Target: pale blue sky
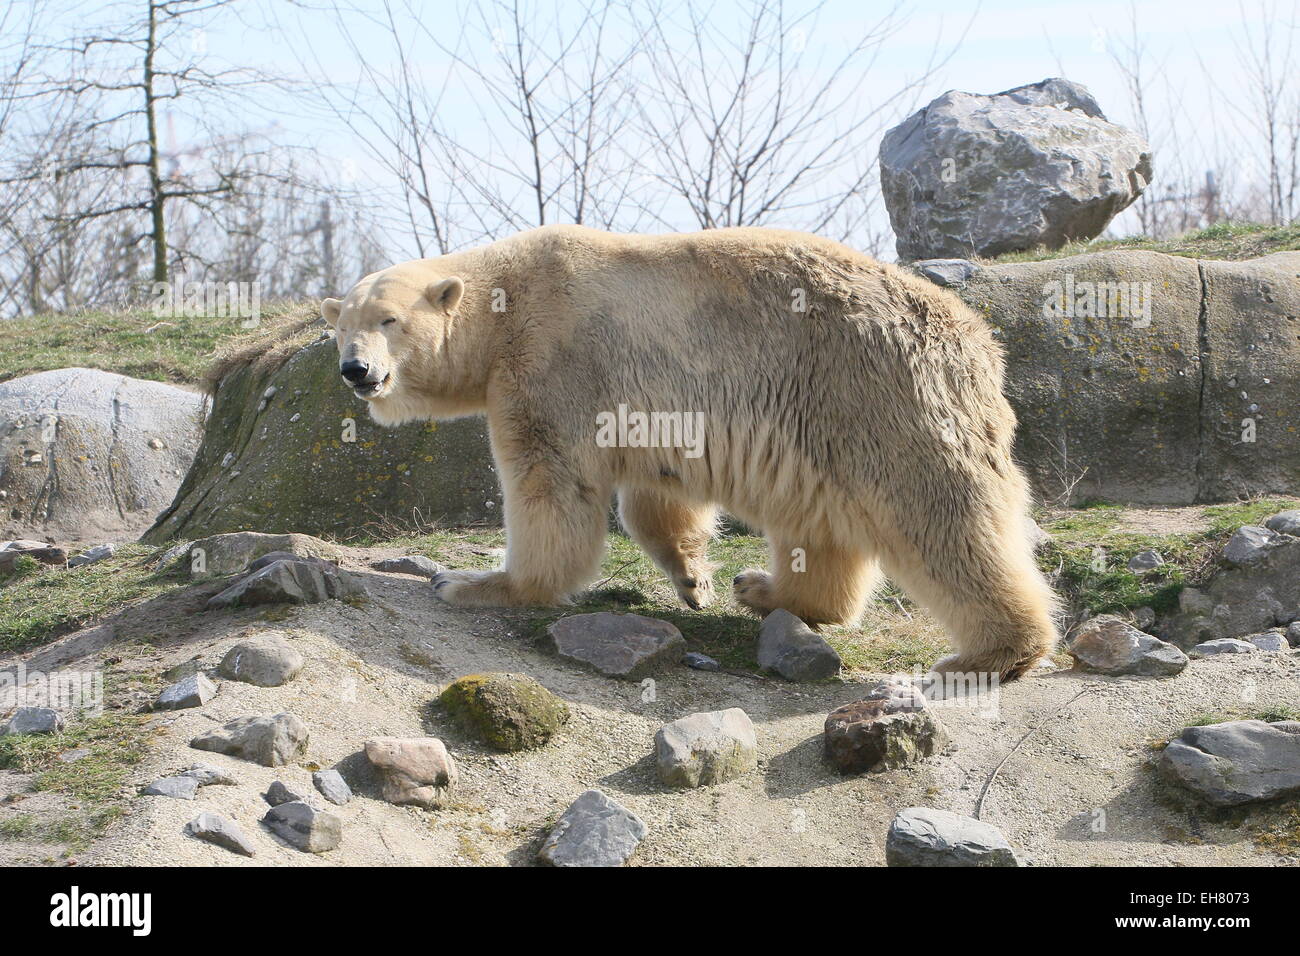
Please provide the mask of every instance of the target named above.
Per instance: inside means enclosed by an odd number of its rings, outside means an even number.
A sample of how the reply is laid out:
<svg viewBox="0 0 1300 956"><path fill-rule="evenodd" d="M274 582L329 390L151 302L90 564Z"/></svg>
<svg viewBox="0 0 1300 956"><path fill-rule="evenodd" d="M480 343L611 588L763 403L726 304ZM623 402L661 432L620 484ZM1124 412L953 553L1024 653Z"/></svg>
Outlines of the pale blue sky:
<svg viewBox="0 0 1300 956"><path fill-rule="evenodd" d="M949 60L918 94L921 104L953 87L974 92L993 92L1059 74L1087 85L1112 120L1130 125L1134 118L1123 82L1106 49L1130 39L1129 0L1087 2L988 0L978 4L948 0L920 0L903 5L905 23L885 48L867 83L886 89L917 73L937 42L946 49L965 35ZM1147 91L1158 175L1172 168L1171 158L1198 172L1231 154L1253 133L1239 104L1251 95L1241 60L1240 48L1250 31L1295 32L1297 0L1235 4L1212 0L1142 0L1136 7L1140 42L1146 45L1152 81ZM274 72L296 72L297 52L310 48L342 80L356 69L331 17L282 0L241 0L239 17L223 12L211 20L204 40L210 56L236 65L261 67ZM327 162L360 170L363 179L377 175L364 150L316 113L281 96L266 96L262 101L275 112L288 142L313 147ZM811 60L824 53L829 59L891 5L872 0L830 0L806 40ZM47 26L54 35L74 24L77 29L136 5L107 6L67 0ZM458 30L457 3L433 2L420 5L422 15L454 37ZM373 35L378 63L387 55L387 46L355 16L351 28L364 45ZM441 75L448 65L444 53L427 50L429 75ZM447 102L447 118L468 123L479 121L471 103L465 106L463 120L456 116L457 104ZM723 0L713 6L712 15L724 17L745 6L737 0ZM1259 174L1244 157L1235 170L1243 180ZM1124 215L1111 229L1120 234L1133 231L1132 216ZM350 6L374 9L375 3L359 0ZM790 0L786 9L797 13L805 6ZM1169 155L1175 140L1181 145L1177 157ZM268 30L255 25L272 22L280 27ZM178 126L182 140L187 135L183 121Z"/></svg>

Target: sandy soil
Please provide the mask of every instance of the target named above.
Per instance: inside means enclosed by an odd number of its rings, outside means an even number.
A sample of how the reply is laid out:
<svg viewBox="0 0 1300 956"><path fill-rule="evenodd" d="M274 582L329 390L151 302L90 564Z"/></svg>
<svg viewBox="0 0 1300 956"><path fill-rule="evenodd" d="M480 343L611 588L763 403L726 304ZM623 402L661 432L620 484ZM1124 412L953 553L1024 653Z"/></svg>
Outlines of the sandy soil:
<svg viewBox="0 0 1300 956"><path fill-rule="evenodd" d="M896 810L923 804L973 814L998 826L1032 865L1276 865L1297 862L1256 847L1254 831L1278 819L1277 807L1231 816L1179 804L1151 772L1153 746L1204 714L1229 715L1298 701L1300 658L1295 652L1197 660L1175 679L1112 679L1059 670L1043 672L1002 689L995 708L940 711L955 745L919 768L844 778L823 762L821 732L828 711L863 695L860 680L798 685L679 668L647 688L576 669L540 648L508 617L439 606L421 578L362 571L372 600L358 609L335 602L298 609L285 623L260 622L257 610L216 614L198 610L216 585L201 586L124 613L104 626L73 634L29 657L29 666L99 665L155 673L194 656L213 666L232 643L252 629L287 631L308 661L301 676L282 688L264 688L223 680L217 697L203 708L154 717L152 751L129 778L130 813L77 857L78 863L163 865L529 864L554 818L585 788L599 787L643 817L651 831L632 862L643 865L725 864L880 865L887 826ZM530 674L573 705L567 729L540 751L507 756L486 750L429 705L443 685L463 674L509 670ZM664 723L691 712L741 706L756 724L761 760L757 771L720 786L681 793L659 785L650 757L654 732ZM357 753L370 735L426 735L442 737L460 765L461 783L454 805L437 812L395 807L380 801ZM337 766L359 782L357 798L337 811L346 821L342 847L317 857L289 848L257 823L267 808L260 795L274 779L312 793L311 768ZM288 710L310 726L311 747L303 765L272 769L188 748L190 737L231 718ZM197 761L219 764L238 776L239 787L204 787L193 802L134 795L136 788ZM184 835L185 823L205 809L229 815L254 837L260 852L252 861ZM27 790L26 777L0 774L0 816L54 807L51 795L35 795L11 804L3 796ZM0 862L37 861L50 853L47 845L0 839ZM358 551L345 565L363 569Z"/></svg>

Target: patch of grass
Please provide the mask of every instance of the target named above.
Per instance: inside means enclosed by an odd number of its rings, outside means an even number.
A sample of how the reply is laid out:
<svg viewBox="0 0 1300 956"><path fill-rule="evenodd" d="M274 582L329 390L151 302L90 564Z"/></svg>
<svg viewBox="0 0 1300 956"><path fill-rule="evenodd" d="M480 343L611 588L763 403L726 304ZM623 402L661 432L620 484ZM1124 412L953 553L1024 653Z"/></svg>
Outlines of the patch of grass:
<svg viewBox="0 0 1300 956"><path fill-rule="evenodd" d="M1040 568L1050 576L1076 612L1086 608L1094 614L1120 612L1147 605L1159 614L1175 609L1183 587L1202 584L1215 567L1219 553L1229 537L1240 525L1260 522L1272 514L1296 505L1293 498L1263 498L1205 507L1208 529L1188 534L1151 535L1126 530L1121 527L1123 508L1102 504L1043 521L1042 526L1053 541L1039 552ZM1145 549L1157 551L1167 563L1151 571L1136 573L1127 569L1128 560Z"/></svg>
<svg viewBox="0 0 1300 956"><path fill-rule="evenodd" d="M1220 713L1208 712L1196 715L1185 725L1191 727L1206 726L1236 720L1259 720L1269 722L1300 720L1300 710L1285 704L1278 704L1255 710L1238 709Z"/></svg>
<svg viewBox="0 0 1300 956"><path fill-rule="evenodd" d="M0 839L20 839L32 837L40 830L40 824L38 819L34 814L24 813L0 819Z"/></svg>
<svg viewBox="0 0 1300 956"><path fill-rule="evenodd" d="M130 772L147 754L149 742L145 725L152 719L149 715L110 711L98 716L71 720L64 732L52 735L6 735L0 738L0 768L33 775L33 790L62 794L69 808L39 817L24 813L7 819L0 829L0 836L15 838L34 837L66 844L69 853L86 845L126 812L125 782ZM78 748L88 752L73 762L60 761L59 755ZM157 683L156 677L138 678Z"/></svg>
<svg viewBox="0 0 1300 956"><path fill-rule="evenodd" d="M138 378L188 385L200 384L221 343L247 333L239 318L198 317L159 319L146 309L109 312L92 311L64 314L44 314L0 322L0 381L42 371L71 367L96 368ZM263 321L272 321L289 306L267 305L263 307Z"/></svg>
<svg viewBox="0 0 1300 956"><path fill-rule="evenodd" d="M0 738L0 769L10 769L22 773L36 774L33 785L36 790L63 793L81 803L99 804L116 799L130 769L144 757L148 749L141 727L151 719L148 715L117 713L107 713L100 716L71 721L63 733L48 735L5 735ZM76 761L64 762L58 759L60 754L75 749L84 749L90 752Z"/></svg>
<svg viewBox="0 0 1300 956"><path fill-rule="evenodd" d="M78 568L37 566L0 578L0 652L19 651L48 641L60 635L95 622L124 607L190 583L176 571L158 572L153 569L151 558L156 549L135 544L121 546L112 557Z"/></svg>
<svg viewBox="0 0 1300 956"><path fill-rule="evenodd" d="M1225 533L1230 534L1243 525L1260 524L1269 517L1281 511L1300 507L1300 499L1284 497L1264 497L1236 502L1206 506L1204 512L1214 533Z"/></svg>
<svg viewBox="0 0 1300 956"><path fill-rule="evenodd" d="M1292 806L1286 808L1274 822L1257 826L1254 841L1258 848L1286 857L1300 857L1300 807Z"/></svg>
<svg viewBox="0 0 1300 956"><path fill-rule="evenodd" d="M1156 240L1141 236L1116 239L1099 239L1070 243L1057 250L1040 249L1004 254L990 261L998 263L1039 261L1108 250L1145 250L1186 257L1225 260L1244 260L1276 252L1300 249L1300 225L1275 226L1257 223L1220 223L1205 229L1192 231L1170 239Z"/></svg>

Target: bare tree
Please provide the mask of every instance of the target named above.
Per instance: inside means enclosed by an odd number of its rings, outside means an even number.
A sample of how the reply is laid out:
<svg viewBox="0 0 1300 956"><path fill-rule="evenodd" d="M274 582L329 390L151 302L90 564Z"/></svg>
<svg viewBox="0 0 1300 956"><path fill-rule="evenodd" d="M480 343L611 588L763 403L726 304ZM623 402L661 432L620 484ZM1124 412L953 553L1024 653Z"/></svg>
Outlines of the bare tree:
<svg viewBox="0 0 1300 956"><path fill-rule="evenodd" d="M864 24L828 62L810 62L811 37L829 32L818 26L821 2L791 16L781 0L756 0L737 28L716 11L688 0L670 9L661 2L643 8L640 16L649 37L650 78L638 95L640 125L652 146L650 174L684 205L700 228L773 224L819 232L834 230L842 240L856 236L879 202L875 155L879 135L903 111L913 108L916 97L951 53L943 54L937 42L914 76L896 79L887 87L870 82L879 55L905 22L899 3Z"/></svg>
<svg viewBox="0 0 1300 956"><path fill-rule="evenodd" d="M61 229L80 229L93 220L132 213L147 223L132 241L147 241L152 249L152 280L165 282L169 277L168 210L173 205L231 193L243 173L239 164L223 168L207 165L192 176L165 175L160 129L162 106L192 99L201 110L203 100L214 100L258 80L244 69L206 67L200 49L205 19L228 6L232 0L137 0L114 9L122 14L123 26L77 37L49 48L47 53L60 56L58 74L42 76L29 95L45 109L91 100L92 109L71 107L77 113L93 112L94 117L83 125L76 155L54 154L40 168L23 170L0 181L12 184L45 178L91 177L114 186L101 202L72 209L53 221Z"/></svg>
<svg viewBox="0 0 1300 956"><path fill-rule="evenodd" d="M411 3L385 0L372 16L347 6L331 8L359 71L355 81L342 82L308 50L302 59L317 78L316 91L327 112L365 145L369 159L397 183L408 233L418 254L443 253L461 245L552 222L575 222L607 227L635 218L637 207L631 200L633 155L620 137L630 116L627 75L640 50L637 36L627 37L621 5L613 0L589 0L578 8L553 3L549 8L508 0L463 4L455 20L462 25L460 34L449 38ZM477 107L478 122L454 129L440 121L440 105L448 95ZM379 57L372 47L362 50L347 26L356 17L387 35L388 49ZM435 83L426 74L429 49L442 53L446 69Z"/></svg>
<svg viewBox="0 0 1300 956"><path fill-rule="evenodd" d="M1243 32L1237 41L1239 59L1247 77L1252 95L1251 106L1242 113L1263 146L1263 172L1267 190L1266 215L1269 223L1280 224L1292 221L1297 215L1297 191L1300 186L1300 86L1295 74L1300 67L1295 48L1297 21L1282 18L1277 3L1260 3L1258 8L1263 15L1257 29L1253 29L1242 3Z"/></svg>

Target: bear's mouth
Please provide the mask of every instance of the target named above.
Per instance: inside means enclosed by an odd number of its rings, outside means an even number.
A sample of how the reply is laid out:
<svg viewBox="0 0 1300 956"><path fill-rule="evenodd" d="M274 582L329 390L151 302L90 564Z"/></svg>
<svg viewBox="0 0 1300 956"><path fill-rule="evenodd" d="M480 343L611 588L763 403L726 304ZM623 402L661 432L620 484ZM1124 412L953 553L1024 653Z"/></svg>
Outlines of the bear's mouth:
<svg viewBox="0 0 1300 956"><path fill-rule="evenodd" d="M358 397L365 398L373 398L388 385L392 377L392 373L388 372L383 379L376 382L368 383L364 383L354 386L354 392Z"/></svg>

